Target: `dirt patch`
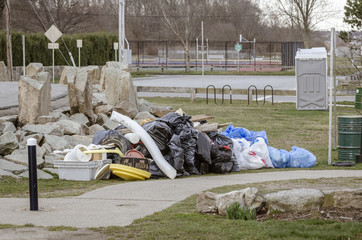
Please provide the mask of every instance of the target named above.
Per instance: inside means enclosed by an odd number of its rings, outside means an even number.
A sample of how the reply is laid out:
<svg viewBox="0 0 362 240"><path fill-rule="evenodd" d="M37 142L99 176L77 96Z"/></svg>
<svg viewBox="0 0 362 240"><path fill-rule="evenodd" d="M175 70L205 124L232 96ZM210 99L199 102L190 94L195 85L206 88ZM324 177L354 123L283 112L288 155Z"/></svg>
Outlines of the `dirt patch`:
<svg viewBox="0 0 362 240"><path fill-rule="evenodd" d="M266 214L262 214L257 216L257 221L274 220L294 221L297 220L309 219L314 218L312 219L330 220L344 222L362 222L362 209L351 208L343 209L332 207L328 207L320 211L304 212L277 212Z"/></svg>

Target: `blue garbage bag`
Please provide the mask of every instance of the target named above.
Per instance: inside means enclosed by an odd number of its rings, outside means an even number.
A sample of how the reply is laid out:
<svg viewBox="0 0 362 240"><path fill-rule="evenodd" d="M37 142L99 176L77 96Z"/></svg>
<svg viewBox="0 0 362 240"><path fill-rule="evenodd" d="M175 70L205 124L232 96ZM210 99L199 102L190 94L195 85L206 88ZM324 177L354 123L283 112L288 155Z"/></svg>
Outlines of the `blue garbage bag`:
<svg viewBox="0 0 362 240"><path fill-rule="evenodd" d="M293 150L289 152L289 157L290 155L289 161L287 165L287 167L296 168L307 168L314 167L316 162L316 158L312 153L307 150L303 148L300 148L296 146L293 146L292 149Z"/></svg>
<svg viewBox="0 0 362 240"><path fill-rule="evenodd" d="M279 150L273 147L268 146L268 149L270 157L274 167L277 168L286 168L288 164L289 160L289 152L283 149L281 149Z"/></svg>
<svg viewBox="0 0 362 240"><path fill-rule="evenodd" d="M240 127L234 127L233 125L229 125L226 129L226 130L220 133L232 139L239 138L244 138L252 143L254 142L257 137L259 137L263 138L266 144L268 145L268 143L266 133L265 131L260 131L254 132L256 131L250 131L247 129Z"/></svg>

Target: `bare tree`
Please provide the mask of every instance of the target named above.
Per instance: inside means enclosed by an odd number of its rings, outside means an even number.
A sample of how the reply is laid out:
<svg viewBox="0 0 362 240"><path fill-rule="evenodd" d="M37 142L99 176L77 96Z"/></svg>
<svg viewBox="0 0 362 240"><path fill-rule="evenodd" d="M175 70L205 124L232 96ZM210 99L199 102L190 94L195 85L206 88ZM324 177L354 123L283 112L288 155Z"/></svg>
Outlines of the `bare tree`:
<svg viewBox="0 0 362 240"><path fill-rule="evenodd" d="M164 24L171 30L176 37L180 40L185 51L186 65L186 71L190 71L190 53L189 55L190 45L191 41L200 35L201 22L207 8L208 0L200 0L196 1L192 0L159 0L158 5L160 15L162 15Z"/></svg>
<svg viewBox="0 0 362 240"><path fill-rule="evenodd" d="M317 24L325 20L329 16L329 12L324 10L327 8L327 0L276 0L280 12L285 21L289 23L291 28L297 27L303 34L303 38L305 47L309 49L309 45L310 37L311 33Z"/></svg>

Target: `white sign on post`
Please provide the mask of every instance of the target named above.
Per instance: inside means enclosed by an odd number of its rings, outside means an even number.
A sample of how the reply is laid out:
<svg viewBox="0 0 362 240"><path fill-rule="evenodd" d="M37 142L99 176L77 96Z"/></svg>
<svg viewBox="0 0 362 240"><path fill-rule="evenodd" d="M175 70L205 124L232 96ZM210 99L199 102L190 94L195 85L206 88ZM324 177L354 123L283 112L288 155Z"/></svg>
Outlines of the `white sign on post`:
<svg viewBox="0 0 362 240"><path fill-rule="evenodd" d="M52 44L50 49L52 49L53 68L53 83L55 82L54 73L54 50L56 46L54 44L62 35L62 34L58 28L54 25L53 25L45 32L45 36L50 40ZM58 43L58 48L56 49L59 49L59 45ZM48 47L49 49L49 44Z"/></svg>
<svg viewBox="0 0 362 240"><path fill-rule="evenodd" d="M77 41L78 55L79 65L79 69L81 66L81 54L80 50L82 47L82 39L78 39Z"/></svg>
<svg viewBox="0 0 362 240"><path fill-rule="evenodd" d="M59 49L59 43L48 43L48 49Z"/></svg>
<svg viewBox="0 0 362 240"><path fill-rule="evenodd" d="M53 43L57 41L62 35L62 34L58 28L54 25L53 25L45 32L45 36Z"/></svg>
<svg viewBox="0 0 362 240"><path fill-rule="evenodd" d="M117 51L119 48L119 43L118 42L114 42L113 45L113 47L115 51L115 61L117 61Z"/></svg>

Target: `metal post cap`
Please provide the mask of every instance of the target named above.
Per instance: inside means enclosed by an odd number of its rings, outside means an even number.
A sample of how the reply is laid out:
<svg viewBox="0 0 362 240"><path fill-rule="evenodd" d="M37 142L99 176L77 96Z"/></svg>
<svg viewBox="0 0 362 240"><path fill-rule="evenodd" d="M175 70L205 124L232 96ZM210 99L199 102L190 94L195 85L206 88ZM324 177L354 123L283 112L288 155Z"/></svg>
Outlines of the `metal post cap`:
<svg viewBox="0 0 362 240"><path fill-rule="evenodd" d="M30 146L36 146L37 144L37 142L35 138L29 138L27 141L27 145Z"/></svg>

